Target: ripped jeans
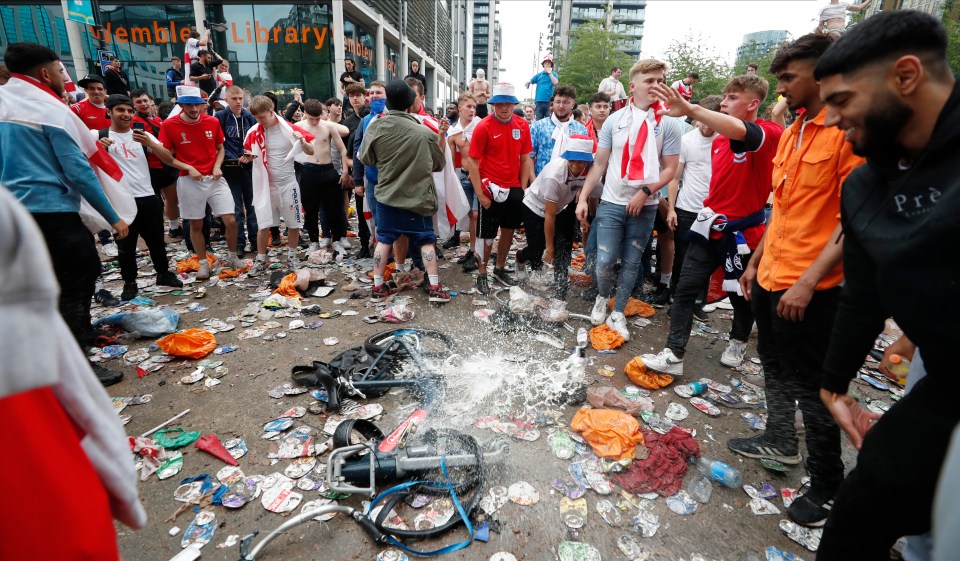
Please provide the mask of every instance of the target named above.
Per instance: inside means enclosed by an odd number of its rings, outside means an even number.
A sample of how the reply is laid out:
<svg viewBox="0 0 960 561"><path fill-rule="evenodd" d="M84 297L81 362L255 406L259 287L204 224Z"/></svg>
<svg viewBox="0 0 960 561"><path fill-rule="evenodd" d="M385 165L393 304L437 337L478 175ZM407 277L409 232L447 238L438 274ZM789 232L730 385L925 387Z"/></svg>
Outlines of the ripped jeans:
<svg viewBox="0 0 960 561"><path fill-rule="evenodd" d="M642 255L652 231L657 211L657 205L646 205L638 216L629 216L626 205L620 205L601 200L591 227L596 230L597 242L597 255L596 272L599 295L608 298L616 291L614 312L623 312L633 289L641 264ZM618 279L615 279L617 259L622 261Z"/></svg>

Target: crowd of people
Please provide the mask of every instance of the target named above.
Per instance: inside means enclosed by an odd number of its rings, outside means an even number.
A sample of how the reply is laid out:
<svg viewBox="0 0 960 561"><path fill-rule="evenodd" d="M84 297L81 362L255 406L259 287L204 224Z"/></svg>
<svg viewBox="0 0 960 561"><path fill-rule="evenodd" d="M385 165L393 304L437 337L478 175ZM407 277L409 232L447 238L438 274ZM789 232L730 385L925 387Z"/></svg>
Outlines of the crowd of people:
<svg viewBox="0 0 960 561"><path fill-rule="evenodd" d="M617 66L580 107L576 88L561 81L549 56L527 85L536 84L535 105L522 107L511 83L490 84L481 71L443 116L425 110L426 80L415 63L404 80L366 82L351 64L340 78L340 94L323 101L301 97L281 108L273 94L254 95L231 82L229 67L198 33L186 72L176 56L166 74L171 100L159 102L132 86L116 60L104 73L78 80L84 99L64 104L66 77L57 53L37 44L9 44L4 59L11 78L0 90L0 181L36 221L59 281L59 311L80 348L92 345L91 301L119 301L96 285L102 268L90 225L98 223L103 252L115 244L124 285L120 302L137 297L137 239L148 247L160 286L183 286L169 265L164 236L181 237L199 261L198 279L209 278L218 258L208 251L214 223L229 248L219 265L260 275L270 267L268 247L287 243L281 265L295 267L302 252L323 249L374 259L372 302L388 299L400 284L419 278L429 301L442 304L451 298L441 282L438 260L468 233L469 246L457 263L476 276L476 291L488 295L493 283L552 290L552 311L567 306L570 264L575 244L582 243L593 325L605 324L629 341L631 334L623 312L631 296L669 307L669 330L661 352L641 356L652 371L680 376L693 321L703 317L711 277L721 268L734 316L721 364L738 367L755 325L769 417L760 436L730 439L728 448L744 456L797 464L803 462L794 421L797 407L804 419L809 488L787 510L794 523L825 528L817 559L882 559L899 536L929 533L938 479L960 411L951 401L948 374L959 274L956 255L960 198L955 181L958 94L946 60L947 36L939 21L909 11L877 14L841 37L833 28L803 36L779 48L770 66L780 99L766 119L759 112L772 86L753 69L728 81L721 95L696 99L697 69L668 85L666 63L642 58L628 70L628 95ZM907 334L896 348L916 357L918 382L881 418L860 408L847 387L890 316ZM656 291L644 292L645 258L657 232ZM841 430L859 450L858 466L846 476L841 455ZM520 228L527 234L512 271L507 264ZM348 217L351 195L360 219L353 244ZM96 366L102 384L116 383L122 375ZM128 192L132 209L110 202L116 190ZM956 473L946 473L941 487L956 486ZM933 541L957 539L946 532Z"/></svg>

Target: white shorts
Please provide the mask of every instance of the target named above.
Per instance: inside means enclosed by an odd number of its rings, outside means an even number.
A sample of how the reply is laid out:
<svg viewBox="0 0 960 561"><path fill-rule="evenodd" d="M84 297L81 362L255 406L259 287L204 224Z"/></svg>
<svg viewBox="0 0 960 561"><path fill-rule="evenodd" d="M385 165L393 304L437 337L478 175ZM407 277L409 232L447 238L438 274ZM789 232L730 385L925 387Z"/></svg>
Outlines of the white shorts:
<svg viewBox="0 0 960 561"><path fill-rule="evenodd" d="M263 229L280 226L281 217L287 228L298 229L303 228L303 214L299 184L295 180L278 184L270 184L270 201L268 205L254 200L258 229Z"/></svg>
<svg viewBox="0 0 960 561"><path fill-rule="evenodd" d="M177 183L177 192L181 218L190 220L203 219L206 214L206 207L209 203L213 216L234 215L234 201L226 180L222 178L218 180L213 179L210 175L199 181L195 181L188 175L179 177Z"/></svg>

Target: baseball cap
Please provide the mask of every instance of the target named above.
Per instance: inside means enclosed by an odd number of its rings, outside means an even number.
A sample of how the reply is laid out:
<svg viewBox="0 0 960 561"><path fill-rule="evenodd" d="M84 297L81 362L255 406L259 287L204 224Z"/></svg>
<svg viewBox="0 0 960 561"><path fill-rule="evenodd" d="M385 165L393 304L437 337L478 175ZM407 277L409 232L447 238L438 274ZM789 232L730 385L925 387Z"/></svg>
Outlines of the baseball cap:
<svg viewBox="0 0 960 561"><path fill-rule="evenodd" d="M82 79L76 83L82 88L86 88L93 82L97 82L105 86L105 82L104 78L98 75L92 74L88 74Z"/></svg>
<svg viewBox="0 0 960 561"><path fill-rule="evenodd" d="M485 195L496 202L503 202L507 200L510 190L510 189L501 187L487 179L482 179L481 184L482 190Z"/></svg>
<svg viewBox="0 0 960 561"><path fill-rule="evenodd" d="M106 99L105 104L108 109L112 108L118 105L129 105L130 107L134 107L132 100L128 96L121 94L110 94Z"/></svg>

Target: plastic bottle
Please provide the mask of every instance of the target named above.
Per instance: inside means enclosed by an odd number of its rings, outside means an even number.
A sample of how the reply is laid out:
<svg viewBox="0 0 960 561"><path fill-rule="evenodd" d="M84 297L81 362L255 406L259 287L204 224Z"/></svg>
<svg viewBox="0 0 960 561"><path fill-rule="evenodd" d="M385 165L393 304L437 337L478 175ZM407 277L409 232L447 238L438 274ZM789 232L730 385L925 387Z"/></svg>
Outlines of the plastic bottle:
<svg viewBox="0 0 960 561"><path fill-rule="evenodd" d="M588 339L588 333L586 328L580 327L577 333L577 346L585 349L587 345Z"/></svg>
<svg viewBox="0 0 960 561"><path fill-rule="evenodd" d="M742 483L742 474L734 468L720 461L701 456L695 463L700 472L714 481L718 482L725 486L732 488L739 488Z"/></svg>
<svg viewBox="0 0 960 561"><path fill-rule="evenodd" d="M901 385L905 385L907 376L910 366L910 361L904 357L898 354L892 354L885 362L888 370L893 376L894 380Z"/></svg>
<svg viewBox="0 0 960 561"><path fill-rule="evenodd" d="M704 504L708 503L712 493L712 485L709 479L705 476L701 474L696 474L692 478L688 487L688 492L699 502Z"/></svg>

